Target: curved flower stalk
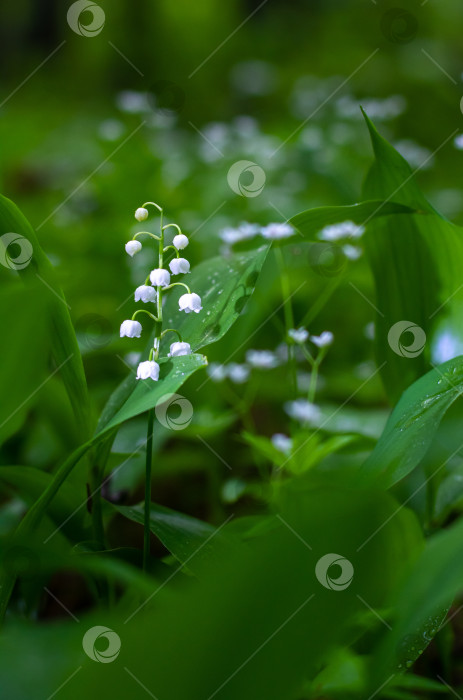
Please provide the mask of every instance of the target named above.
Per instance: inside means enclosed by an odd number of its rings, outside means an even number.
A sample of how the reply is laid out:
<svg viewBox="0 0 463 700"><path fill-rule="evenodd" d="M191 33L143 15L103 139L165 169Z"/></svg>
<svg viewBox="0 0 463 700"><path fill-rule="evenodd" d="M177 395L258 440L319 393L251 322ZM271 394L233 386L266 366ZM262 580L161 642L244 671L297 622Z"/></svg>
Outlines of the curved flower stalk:
<svg viewBox="0 0 463 700"><path fill-rule="evenodd" d="M202 309L200 296L192 291L185 282L171 282L171 276L184 275L190 272L190 262L179 254L189 245L189 240L176 223L163 225L163 208L153 202L147 202L135 210L135 219L140 222L144 221L149 217L148 205L153 207L160 213L160 226L159 235L146 231L138 231L125 246L126 252L132 257L142 249L142 244L138 239L144 235L153 240L157 250L157 267L150 271L142 284L135 289L134 301L154 305L154 313L146 308L140 308L135 311L131 318L123 321L120 328L120 337L140 337L143 327L136 317L140 314L146 314L154 323L155 330L153 347L149 351L148 359L140 362L137 369L136 379L158 381L160 373L159 356L162 338L168 333L175 333L179 339L170 345L169 358L189 355L192 351L189 343L184 342L179 331L171 328L163 329L163 295L175 286L182 286L187 291L179 298L179 309L189 313L199 313ZM150 553L150 527L151 485L154 409L149 409L148 414L148 423L146 449L143 568L147 571ZM170 228L177 229L172 244L166 246L164 241L165 231Z"/></svg>
<svg viewBox="0 0 463 700"><path fill-rule="evenodd" d="M190 273L190 262L179 254L184 249L189 245L189 238L183 233L178 225L174 223L163 225L163 208L153 202L147 202L135 210L135 218L140 222L145 221L149 215L148 206L153 206L160 214L160 228L159 235L146 231L137 232L125 246L126 252L132 257L142 249L142 243L138 240L142 235L153 239L158 250L158 258L157 267L150 271L144 282L136 288L134 296L135 301L155 305L155 314L146 309L137 309L130 319L123 321L120 328L120 337L140 337L143 325L135 318L142 313L148 315L155 324L155 337L153 346L150 350L148 360L140 362L137 371L137 379L159 381L159 356L161 340L165 334L172 332L178 336L178 342L171 343L169 357L191 354L191 346L183 340L180 333L174 329L163 329L163 293L176 286L184 287L186 291L179 299L179 309L189 313L198 313L202 310L201 299L199 295L191 291L188 285L180 281L171 282L171 276L184 275ZM164 237L165 231L173 227L177 232L173 239L172 245L165 246ZM167 262L168 255L171 259Z"/></svg>

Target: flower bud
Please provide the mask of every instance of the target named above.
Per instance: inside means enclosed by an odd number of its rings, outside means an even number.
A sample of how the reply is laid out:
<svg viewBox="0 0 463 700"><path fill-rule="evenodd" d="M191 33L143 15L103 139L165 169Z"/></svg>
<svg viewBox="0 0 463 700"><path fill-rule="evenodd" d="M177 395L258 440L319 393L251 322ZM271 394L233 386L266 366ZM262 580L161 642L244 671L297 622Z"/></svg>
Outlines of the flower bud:
<svg viewBox="0 0 463 700"><path fill-rule="evenodd" d="M140 207L135 212L135 217L139 222L143 221L147 219L149 214L148 210L146 208Z"/></svg>
<svg viewBox="0 0 463 700"><path fill-rule="evenodd" d="M173 239L173 244L176 249L181 250L188 246L189 241L186 235L182 234L177 234Z"/></svg>

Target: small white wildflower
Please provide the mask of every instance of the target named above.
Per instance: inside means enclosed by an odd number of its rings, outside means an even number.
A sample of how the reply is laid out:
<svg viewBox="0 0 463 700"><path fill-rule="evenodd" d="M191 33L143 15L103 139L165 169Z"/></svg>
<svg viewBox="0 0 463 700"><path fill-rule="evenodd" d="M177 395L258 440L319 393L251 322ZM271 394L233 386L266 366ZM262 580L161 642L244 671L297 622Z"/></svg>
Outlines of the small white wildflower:
<svg viewBox="0 0 463 700"><path fill-rule="evenodd" d="M174 258L169 264L170 269L173 275L189 273L190 269L190 265L189 261L183 258Z"/></svg>
<svg viewBox="0 0 463 700"><path fill-rule="evenodd" d="M304 344L308 340L309 336L308 332L305 328L301 327L298 329L290 329L288 332L289 337L293 339L295 343L300 344Z"/></svg>
<svg viewBox="0 0 463 700"><path fill-rule="evenodd" d="M220 232L220 238L226 243L230 245L253 237L259 233L261 229L259 225L243 222L237 229L228 227Z"/></svg>
<svg viewBox="0 0 463 700"><path fill-rule="evenodd" d="M127 242L125 246L125 249L128 254L132 257L138 252L142 249L142 245L140 241L136 240L132 240L128 242Z"/></svg>
<svg viewBox="0 0 463 700"><path fill-rule="evenodd" d="M320 409L314 404L304 399L297 399L297 400L289 402L285 404L285 410L290 417L302 423L312 423L317 421L320 417Z"/></svg>
<svg viewBox="0 0 463 700"><path fill-rule="evenodd" d="M334 339L333 333L329 331L323 331L320 336L310 336L310 340L318 347L321 348L326 347L331 345Z"/></svg>
<svg viewBox="0 0 463 700"><path fill-rule="evenodd" d="M154 361L144 361L139 364L137 370L137 379L142 379L142 380L150 378L154 381L158 381L159 377L160 368L158 363Z"/></svg>
<svg viewBox="0 0 463 700"><path fill-rule="evenodd" d="M346 221L344 222L324 227L318 235L319 239L332 242L345 238L359 239L363 234L366 228L357 225L351 221Z"/></svg>
<svg viewBox="0 0 463 700"><path fill-rule="evenodd" d="M215 382L221 382L225 380L227 376L227 371L225 366L221 364L217 363L212 363L207 367L207 372L210 378Z"/></svg>
<svg viewBox="0 0 463 700"><path fill-rule="evenodd" d="M120 337L124 337L124 336L132 338L135 337L140 337L142 330L142 326L138 321L134 320L124 320L121 325L120 330Z"/></svg>
<svg viewBox="0 0 463 700"><path fill-rule="evenodd" d="M232 382L237 384L241 384L245 383L248 379L250 374L250 368L243 364L234 363L230 363L225 367L226 373L228 377Z"/></svg>
<svg viewBox="0 0 463 700"><path fill-rule="evenodd" d="M287 455L292 451L293 442L291 438L281 433L277 433L271 437L271 441L274 447L279 451Z"/></svg>
<svg viewBox="0 0 463 700"><path fill-rule="evenodd" d="M134 298L135 302L140 301L147 303L148 302L156 302L156 290L151 286L145 285L141 285L135 289Z"/></svg>
<svg viewBox="0 0 463 700"><path fill-rule="evenodd" d="M263 228L261 231L262 236L267 239L274 240L283 239L291 236L295 234L295 230L288 224L284 223L272 223Z"/></svg>
<svg viewBox="0 0 463 700"><path fill-rule="evenodd" d="M175 342L170 345L170 351L167 357L176 357L183 356L191 354L192 351L189 343L185 342Z"/></svg>
<svg viewBox="0 0 463 700"><path fill-rule="evenodd" d="M248 364L255 368L264 369L270 369L275 367L279 365L278 359L272 351L266 350L248 350L246 354L246 360Z"/></svg>
<svg viewBox="0 0 463 700"><path fill-rule="evenodd" d="M181 250L187 247L189 243L189 241L186 235L182 234L177 234L173 239L173 244L176 249Z"/></svg>
<svg viewBox="0 0 463 700"><path fill-rule="evenodd" d="M454 140L454 145L457 150L463 150L463 134L460 134L456 136Z"/></svg>
<svg viewBox="0 0 463 700"><path fill-rule="evenodd" d="M143 207L140 207L136 209L135 213L135 217L140 223L148 218L149 213L147 209Z"/></svg>
<svg viewBox="0 0 463 700"><path fill-rule="evenodd" d="M358 247L350 245L351 244L347 244L341 247L346 257L351 260L356 260L360 258L362 254L362 249Z"/></svg>
<svg viewBox="0 0 463 700"><path fill-rule="evenodd" d="M183 310L187 313L193 312L198 313L202 310L201 301L201 297L195 293L187 294L182 295L179 299L179 309Z"/></svg>
<svg viewBox="0 0 463 700"><path fill-rule="evenodd" d="M170 274L168 271L161 268L157 268L150 272L150 280L154 286L158 287L167 287L170 283Z"/></svg>

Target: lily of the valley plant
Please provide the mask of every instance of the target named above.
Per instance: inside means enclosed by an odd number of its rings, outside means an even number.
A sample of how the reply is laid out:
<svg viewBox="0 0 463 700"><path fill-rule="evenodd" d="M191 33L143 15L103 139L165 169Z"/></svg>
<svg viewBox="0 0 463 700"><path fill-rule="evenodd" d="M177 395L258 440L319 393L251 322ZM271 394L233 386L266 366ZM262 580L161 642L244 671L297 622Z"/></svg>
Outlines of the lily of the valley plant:
<svg viewBox="0 0 463 700"><path fill-rule="evenodd" d="M142 330L142 324L135 318L140 314L145 313L155 322L155 338L147 360L139 363L137 371L137 379L150 379L157 381L159 377L160 368L158 363L161 340L168 333L175 333L178 337L178 341L170 345L169 357L174 357L191 354L191 347L187 342L183 342L181 335L178 330L169 328L163 330L163 312L162 305L164 292L176 286L183 286L187 291L179 298L179 308L186 313L194 312L198 313L202 310L201 299L197 293L192 293L188 285L183 282L171 282L171 276L183 275L190 273L190 264L188 260L180 256L180 251L186 248L189 242L187 236L183 234L179 226L173 223L163 225L163 209L157 204L153 202L147 202L135 210L135 217L140 223L148 218L149 213L146 207L153 206L160 212L160 231L159 235L146 231L137 232L125 246L126 252L132 257L142 249L142 243L137 239L142 236L147 236L155 240L158 248L158 266L149 273L143 284L137 287L134 294L135 302L142 302L146 304L155 304L155 313L145 309L139 309L135 311L130 320L123 320L120 329L120 337L140 337ZM167 229L173 227L179 232L173 238L172 245L164 245L164 234ZM171 258L167 265L167 257Z"/></svg>

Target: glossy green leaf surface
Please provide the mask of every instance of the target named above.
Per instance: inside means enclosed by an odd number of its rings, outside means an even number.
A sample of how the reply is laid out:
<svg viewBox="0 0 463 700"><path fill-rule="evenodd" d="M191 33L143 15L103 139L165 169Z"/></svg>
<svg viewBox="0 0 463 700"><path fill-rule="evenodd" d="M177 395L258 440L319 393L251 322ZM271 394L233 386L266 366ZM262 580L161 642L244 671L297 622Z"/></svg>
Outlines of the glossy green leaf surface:
<svg viewBox="0 0 463 700"><path fill-rule="evenodd" d="M447 410L463 391L463 357L458 357L435 368L419 379L406 390L393 411L375 448L361 469L359 476L360 482L378 479L384 486L389 487L404 477L416 467L427 452L439 425Z"/></svg>
<svg viewBox="0 0 463 700"><path fill-rule="evenodd" d="M60 367L60 372L67 390L77 423L84 439L88 436L90 428L89 405L86 380L80 352L66 302L54 269L41 247L38 239L31 225L16 205L10 200L0 194L0 236L10 233L19 234L26 242L27 249L31 251L31 262L17 271L27 285L42 286L47 299L49 317L46 324L49 333L53 339L52 350L56 365Z"/></svg>
<svg viewBox="0 0 463 700"><path fill-rule="evenodd" d="M375 346L378 365L384 365L381 370L385 388L392 399L397 400L403 390L435 364L439 364L463 353L463 291L462 284L463 254L463 230L439 215L427 201L417 185L415 174L405 160L377 131L371 121L366 118L375 154L375 161L365 181L363 197L391 200L425 213L402 216L393 215L372 221L364 237L364 244L375 281L377 305ZM412 332L390 331L398 322L408 321L410 326L417 326L425 332L425 342L407 350L413 343Z"/></svg>

